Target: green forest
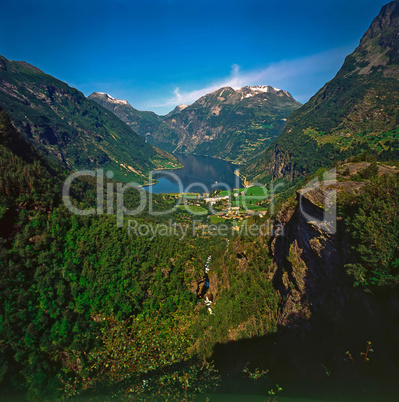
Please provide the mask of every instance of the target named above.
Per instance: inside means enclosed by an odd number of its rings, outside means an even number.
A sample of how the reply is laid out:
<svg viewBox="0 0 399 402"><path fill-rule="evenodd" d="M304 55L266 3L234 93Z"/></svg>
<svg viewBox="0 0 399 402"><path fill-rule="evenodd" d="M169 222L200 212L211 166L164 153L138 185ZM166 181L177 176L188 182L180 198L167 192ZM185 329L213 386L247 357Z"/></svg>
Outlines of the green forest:
<svg viewBox="0 0 399 402"><path fill-rule="evenodd" d="M254 322L240 330L243 336L262 335L276 329L277 293L265 278L269 251L267 245L262 248L251 247L256 257L245 275L238 275L239 265L236 258L229 257L238 239L192 236L182 239L177 236L160 236L156 238L128 235L127 225L118 229L115 216L76 216L66 209L60 198L62 179L67 176L61 168L54 166L30 146L13 128L6 114L1 111L1 207L1 297L3 301L0 320L2 337L1 376L4 391L18 391L32 400L70 396L90 391L111 396L132 393L135 398L144 398L161 392L165 397L180 392L192 395L216 387L219 381L218 373L207 360L215 343L228 338L228 332L250 317ZM226 275L216 316L210 316L197 299L195 285L202 276L204 264L208 254L212 255L212 269L216 275ZM74 201L82 209L93 204L96 190L94 182L79 180L73 190ZM132 191L126 194L125 205L137 205L138 193ZM156 222L145 212L138 219L148 224ZM165 198L158 197L159 205L165 204ZM150 379L148 387L141 386Z"/></svg>

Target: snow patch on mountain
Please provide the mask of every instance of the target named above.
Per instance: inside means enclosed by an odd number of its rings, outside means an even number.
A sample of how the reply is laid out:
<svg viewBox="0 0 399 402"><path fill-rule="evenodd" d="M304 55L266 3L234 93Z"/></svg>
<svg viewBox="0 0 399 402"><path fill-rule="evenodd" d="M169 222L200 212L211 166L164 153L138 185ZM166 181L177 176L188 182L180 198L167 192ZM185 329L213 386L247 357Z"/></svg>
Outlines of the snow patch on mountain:
<svg viewBox="0 0 399 402"><path fill-rule="evenodd" d="M272 92L272 89L274 92L278 92L282 90L281 89L270 86L251 86L250 89L255 92Z"/></svg>
<svg viewBox="0 0 399 402"><path fill-rule="evenodd" d="M273 93L279 96L281 96L285 95L290 96L290 95L287 91L274 87L268 85L265 85L261 86L246 86L239 88L237 88L233 89L237 92L242 94L241 99L248 98L250 98L261 93Z"/></svg>
<svg viewBox="0 0 399 402"><path fill-rule="evenodd" d="M263 85L261 86L247 86L237 89L240 91L245 90L249 90L256 93L265 92L277 92L282 91L281 89L277 88L267 85Z"/></svg>
<svg viewBox="0 0 399 402"><path fill-rule="evenodd" d="M109 100L113 103L127 105L129 105L128 101L124 100L121 100L117 99L106 93L101 92L97 92L94 94L98 94L103 96L108 100Z"/></svg>

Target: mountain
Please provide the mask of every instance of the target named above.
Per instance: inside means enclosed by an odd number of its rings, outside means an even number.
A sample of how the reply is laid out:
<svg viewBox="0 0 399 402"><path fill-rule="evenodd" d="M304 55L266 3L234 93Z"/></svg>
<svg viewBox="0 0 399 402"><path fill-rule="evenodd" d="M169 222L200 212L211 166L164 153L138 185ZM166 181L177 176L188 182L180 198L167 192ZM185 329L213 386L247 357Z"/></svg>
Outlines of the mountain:
<svg viewBox="0 0 399 402"><path fill-rule="evenodd" d="M8 114L0 106L0 210L3 202L18 198L20 204L25 206L22 198L30 196L35 193L45 195L41 198L35 196L35 202L39 204L46 202L46 192L51 193L52 197L57 200L61 197L59 193L54 193L55 183L61 184L67 176L68 172L59 164L47 158L43 153L38 150L19 132L14 127Z"/></svg>
<svg viewBox="0 0 399 402"><path fill-rule="evenodd" d="M116 99L105 93L95 92L88 96L88 98L96 102L113 113L129 126L137 133L145 137L155 130L157 130L159 125L162 123L162 118L153 112L145 111L140 111L134 108L125 100Z"/></svg>
<svg viewBox="0 0 399 402"><path fill-rule="evenodd" d="M101 167L114 170L115 178L122 180L145 182L147 171L161 167L173 167L178 165L177 160L172 156L145 143L144 139L138 135L113 114L87 98L77 90L25 62L10 61L0 55L0 106L8 113L15 128L26 136L30 142L50 155L69 169L97 168Z"/></svg>
<svg viewBox="0 0 399 402"><path fill-rule="evenodd" d="M275 138L279 135L292 111L301 106L288 92L268 86L256 86L237 89L225 87L204 96L191 105L179 105L163 118L151 112L141 112L135 109L125 101L115 99L109 95L96 92L88 97L114 113L126 123L140 134L146 137L147 141L168 151L172 152L177 150L181 152L201 154L238 162L246 161L252 156L260 152Z"/></svg>
<svg viewBox="0 0 399 402"><path fill-rule="evenodd" d="M147 111L140 111L134 108L125 100L116 99L108 94L99 92L95 92L87 97L113 113L136 132L145 138L146 142L171 152L176 148L173 145L173 138L175 135L174 131L167 125L163 123L163 118L153 112ZM179 106L175 108L176 112L180 110Z"/></svg>
<svg viewBox="0 0 399 402"><path fill-rule="evenodd" d="M291 180L306 173L310 173L323 166L330 166L334 161L367 152L375 154L382 160L395 159L399 158L399 0L395 0L383 7L362 38L358 47L346 59L342 67L335 77L322 88L301 108L292 114L280 137L258 158L253 159L244 170L246 175L251 179L284 178Z"/></svg>
<svg viewBox="0 0 399 402"><path fill-rule="evenodd" d="M173 145L180 151L189 152L221 158L239 163L248 160L248 158L264 149L266 145L279 135L292 111L300 107L300 103L295 100L288 92L268 86L256 86L237 89L227 87L221 88L200 98L196 102L177 113L166 118L164 122L178 134L173 140Z"/></svg>

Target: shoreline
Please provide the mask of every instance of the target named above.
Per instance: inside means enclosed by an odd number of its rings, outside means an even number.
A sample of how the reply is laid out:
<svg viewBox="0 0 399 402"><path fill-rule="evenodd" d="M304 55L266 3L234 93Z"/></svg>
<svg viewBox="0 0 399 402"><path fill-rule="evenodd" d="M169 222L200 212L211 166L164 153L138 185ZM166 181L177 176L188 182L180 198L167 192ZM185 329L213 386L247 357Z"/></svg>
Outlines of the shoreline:
<svg viewBox="0 0 399 402"><path fill-rule="evenodd" d="M182 169L184 166L184 165L180 163L182 165L178 167L162 168L154 169L149 172L160 172L165 171ZM156 180L154 182L146 184L142 184L136 187L140 188L152 186L155 184L156 184L160 181Z"/></svg>

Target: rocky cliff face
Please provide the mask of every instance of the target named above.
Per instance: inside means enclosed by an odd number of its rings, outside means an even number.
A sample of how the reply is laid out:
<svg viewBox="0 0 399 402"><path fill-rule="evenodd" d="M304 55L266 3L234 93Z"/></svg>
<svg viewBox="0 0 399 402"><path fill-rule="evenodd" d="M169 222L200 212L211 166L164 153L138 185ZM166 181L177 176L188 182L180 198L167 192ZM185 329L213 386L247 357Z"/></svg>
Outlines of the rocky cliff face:
<svg viewBox="0 0 399 402"><path fill-rule="evenodd" d="M328 191L335 190L339 199L346 194L357 195L366 182L349 181L339 182L325 182L321 187L310 190L305 189L297 191L297 205L288 205L281 210L277 218L283 226L283 235L273 239L272 246L275 263L274 268L271 272L274 284L281 296L281 310L279 318L279 326L287 338L280 341L280 346L292 351L291 362L296 369L310 370L309 364L324 361L325 366L337 376L353 376L349 363L354 364L345 352L349 350L357 364L361 363L359 348L366 348L367 341L371 341L378 353L378 364L382 364L394 371L398 372L398 363L392 354L395 347L392 341L399 331L398 325L394 324L399 316L398 302L394 293L387 297L376 296L353 286L353 281L346 273L345 265L352 260L350 235L346 232L344 220L338 215L336 232L332 233L324 230L317 222L324 217L326 195ZM352 174L363 168L364 164L346 165L341 169L348 169ZM396 169L386 166L380 166L379 174L396 173ZM306 350L302 351L298 350L298 345Z"/></svg>
<svg viewBox="0 0 399 402"><path fill-rule="evenodd" d="M239 370L239 361L250 362L254 366L268 369L273 380L280 384L284 382L292 386L312 383L319 397L330 387L330 399L338 390L343 398L356 390L368 394L375 384L395 383L399 370L397 339L399 335L399 308L398 298L394 292L374 294L366 293L362 288L353 286L353 280L347 275L345 265L352 260L350 235L346 232L344 220L338 214L337 231L327 231L317 222L323 219L327 194L334 189L338 194L338 198L350 194L356 197L366 183L351 180L346 177L347 181L327 181L318 188L298 190L296 202L289 201L277 215L277 220L283 227L281 235L274 238L271 244L274 260L270 268L269 276L280 295L280 308L278 318L278 329L276 333L254 339L237 341L219 345L215 349L214 357L221 370L230 370L232 366ZM365 164L343 165L341 173L347 170L352 175L364 168ZM379 173L396 173L397 169L387 166L379 166ZM369 353L370 361L365 361L364 355L369 341L374 351Z"/></svg>
<svg viewBox="0 0 399 402"><path fill-rule="evenodd" d="M352 279L346 273L345 264L352 259L349 235L345 229L345 222L338 216L337 232L325 232L316 222L324 217L325 193L334 189L342 196L346 194L358 194L365 183L350 180L343 182L329 183L309 191L298 190L296 202L291 201L283 207L276 218L283 226L282 235L274 238L271 244L274 260L270 268L269 277L280 296L277 331L264 336L218 344L214 349L213 357L217 368L232 375L242 372L244 365L268 370L272 384L281 384L284 389L296 396L308 390L304 396L318 398L324 396L329 400L346 400L352 395L374 396L376 400L387 399L386 394L397 395L397 377L399 373L399 363L397 341L399 334L399 305L397 295L393 292L375 294L367 293L359 287L354 287ZM366 166L345 165L342 169L353 174ZM389 167L380 167L380 173L396 172ZM369 361L365 357L370 341L373 351L368 353Z"/></svg>
<svg viewBox="0 0 399 402"><path fill-rule="evenodd" d="M274 283L284 300L280 323L287 326L301 318L297 308L302 308L307 312L317 315L320 311L339 316L343 314L342 309L357 292L353 288L353 281L347 274L345 265L352 262L354 255L351 251L352 239L346 228L346 223L338 207L343 207L345 199L350 199L350 205L355 204L359 194L368 181L353 181L354 177L361 177L362 173L370 169L370 163L363 162L359 163L345 163L336 169L338 180L329 179L322 182L308 185L296 192L297 196L295 205L289 204L283 207L277 216L277 220L283 226L282 235L274 238L272 244L275 266L273 273ZM378 175L398 175L399 171L397 167L381 164L376 165ZM361 291L358 296L364 299L365 292ZM362 212L367 216L367 210ZM336 202L330 202L335 198Z"/></svg>
<svg viewBox="0 0 399 402"><path fill-rule="evenodd" d="M250 177L252 182L261 181L266 177L276 180L281 178L285 178L291 181L300 176L302 172L297 170L294 162L292 161L290 152L281 148L278 144L274 146L276 147L268 149L261 159L256 158L250 162L248 164L245 168L248 177Z"/></svg>
<svg viewBox="0 0 399 402"><path fill-rule="evenodd" d="M274 238L272 245L275 262L273 280L284 301L279 324L286 326L301 324L303 320L309 320L313 314L328 310L338 316L342 313L348 292L352 287L352 282L345 272L344 266L348 261L349 257L348 238L342 221L339 217L336 233L324 230L332 224L324 221L325 199L328 191L335 190L338 194L342 192L356 194L365 183L349 181L347 182L325 182L322 187L310 190L298 190L296 206L288 206L282 209L277 218L283 226L283 235Z"/></svg>
<svg viewBox="0 0 399 402"><path fill-rule="evenodd" d="M395 153L399 145L399 105L397 101L399 95L399 1L395 0L384 7L364 35L359 45L352 54L347 57L342 67L334 79L329 82L300 109L292 113L281 135L261 156L250 163L246 169L248 178L284 177L290 179L296 175L291 173L293 169L299 174L306 172L313 172L321 167L330 165L334 160L340 160L370 149L378 153L387 152ZM277 166L281 161L277 153L283 153L286 157L283 165Z"/></svg>

